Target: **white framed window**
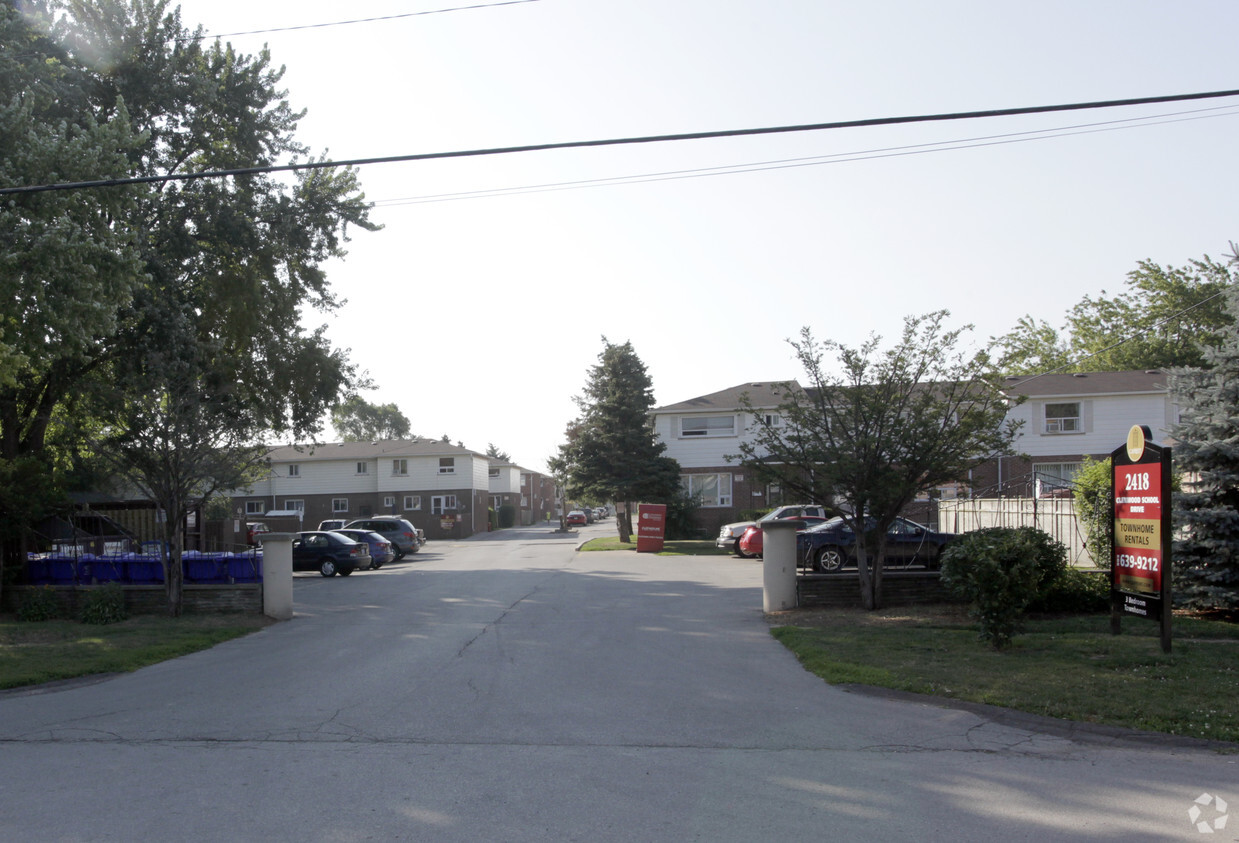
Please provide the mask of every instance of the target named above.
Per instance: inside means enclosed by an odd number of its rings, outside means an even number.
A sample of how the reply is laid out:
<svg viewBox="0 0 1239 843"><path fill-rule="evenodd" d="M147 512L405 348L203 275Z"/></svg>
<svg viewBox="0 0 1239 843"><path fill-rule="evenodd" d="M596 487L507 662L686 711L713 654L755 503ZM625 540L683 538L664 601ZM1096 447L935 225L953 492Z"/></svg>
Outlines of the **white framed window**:
<svg viewBox="0 0 1239 843"><path fill-rule="evenodd" d="M500 477L500 469L496 467L490 467L489 470L489 477L494 478Z"/></svg>
<svg viewBox="0 0 1239 843"><path fill-rule="evenodd" d="M736 436L736 418L733 414L725 416L693 416L680 418L680 434L681 438L690 437Z"/></svg>
<svg viewBox="0 0 1239 843"><path fill-rule="evenodd" d="M455 495L443 495L441 496L432 496L432 514L441 514L457 510L457 499Z"/></svg>
<svg viewBox="0 0 1239 843"><path fill-rule="evenodd" d="M384 496L383 503L383 508L388 509L394 507L395 503L395 496L389 496Z"/></svg>
<svg viewBox="0 0 1239 843"><path fill-rule="evenodd" d="M332 513L347 513L349 508L348 505L348 500L345 498L332 498Z"/></svg>
<svg viewBox="0 0 1239 843"><path fill-rule="evenodd" d="M528 498L526 495L522 495L520 499L520 506L523 508L527 508L529 505Z"/></svg>
<svg viewBox="0 0 1239 843"><path fill-rule="evenodd" d="M1035 482L1035 497L1043 497L1068 494L1072 488L1075 476L1082 467L1082 462L1060 462L1058 463L1034 463L1033 468L1033 474Z"/></svg>
<svg viewBox="0 0 1239 843"><path fill-rule="evenodd" d="M364 461L360 461L356 463L356 474L360 475L364 475L368 474L368 463Z"/></svg>
<svg viewBox="0 0 1239 843"><path fill-rule="evenodd" d="M1081 411L1081 406L1079 402L1063 402L1061 403L1046 403L1045 408L1044 432L1053 434L1058 433L1077 433L1083 431Z"/></svg>
<svg viewBox="0 0 1239 843"><path fill-rule="evenodd" d="M421 497L418 495L406 495L404 498L404 511L421 511Z"/></svg>
<svg viewBox="0 0 1239 843"><path fill-rule="evenodd" d="M264 501L247 501L246 504L245 511L247 515L261 515L264 511Z"/></svg>
<svg viewBox="0 0 1239 843"><path fill-rule="evenodd" d="M392 472L393 476L408 476L408 459L394 459L392 463Z"/></svg>
<svg viewBox="0 0 1239 843"><path fill-rule="evenodd" d="M455 471L455 463L453 457L445 457L439 459L439 463L438 474L453 474Z"/></svg>
<svg viewBox="0 0 1239 843"><path fill-rule="evenodd" d="M297 499L289 499L284 502L283 510L303 512L305 508L303 500Z"/></svg>
<svg viewBox="0 0 1239 843"><path fill-rule="evenodd" d="M763 424L768 427L783 427L783 421L781 415L774 413L755 414L755 420L759 425Z"/></svg>
<svg viewBox="0 0 1239 843"><path fill-rule="evenodd" d="M300 468L299 464L288 464L288 477L300 477Z"/></svg>
<svg viewBox="0 0 1239 843"><path fill-rule="evenodd" d="M728 474L687 474L681 476L681 484L686 493L693 497L700 499L702 507L723 507L732 505L732 476Z"/></svg>

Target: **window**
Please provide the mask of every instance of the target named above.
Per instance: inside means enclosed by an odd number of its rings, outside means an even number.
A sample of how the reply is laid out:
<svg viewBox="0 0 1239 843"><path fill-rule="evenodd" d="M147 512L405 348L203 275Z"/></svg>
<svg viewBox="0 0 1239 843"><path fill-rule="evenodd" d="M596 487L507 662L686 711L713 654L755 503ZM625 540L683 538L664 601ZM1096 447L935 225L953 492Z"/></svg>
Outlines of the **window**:
<svg viewBox="0 0 1239 843"><path fill-rule="evenodd" d="M245 511L247 515L261 515L264 510L264 501L247 501Z"/></svg>
<svg viewBox="0 0 1239 843"><path fill-rule="evenodd" d="M1033 471L1035 482L1035 497L1067 496L1071 493L1075 476L1082 467L1082 462L1064 462L1060 463L1038 463L1033 465Z"/></svg>
<svg viewBox="0 0 1239 843"><path fill-rule="evenodd" d="M500 469L496 467L489 468L489 477L496 478L500 477Z"/></svg>
<svg viewBox="0 0 1239 843"><path fill-rule="evenodd" d="M394 459L392 465L392 472L393 476L408 476L408 463L407 459Z"/></svg>
<svg viewBox="0 0 1239 843"><path fill-rule="evenodd" d="M439 458L439 474L453 474L455 469L453 457Z"/></svg>
<svg viewBox="0 0 1239 843"><path fill-rule="evenodd" d="M441 496L432 496L432 514L442 514L446 512L457 510L457 500L455 495L445 495Z"/></svg>
<svg viewBox="0 0 1239 843"><path fill-rule="evenodd" d="M491 508L497 512L503 504L503 500L502 496L491 496Z"/></svg>
<svg viewBox="0 0 1239 843"><path fill-rule="evenodd" d="M735 415L726 416L704 417L681 417L680 422L680 437L735 436Z"/></svg>
<svg viewBox="0 0 1239 843"><path fill-rule="evenodd" d="M285 510L292 511L304 512L304 501L296 499L289 499L285 501L283 509Z"/></svg>
<svg viewBox="0 0 1239 843"><path fill-rule="evenodd" d="M762 424L769 427L782 427L782 417L778 414L767 413L755 415L755 419L759 425Z"/></svg>
<svg viewBox="0 0 1239 843"><path fill-rule="evenodd" d="M299 464L288 464L288 477L299 477L300 475Z"/></svg>
<svg viewBox="0 0 1239 843"><path fill-rule="evenodd" d="M1077 401L1069 403L1046 403L1045 408L1045 433L1076 433L1082 431L1080 405Z"/></svg>
<svg viewBox="0 0 1239 843"><path fill-rule="evenodd" d="M345 498L334 498L332 501L332 513L347 513L349 508L348 505L348 500Z"/></svg>
<svg viewBox="0 0 1239 843"><path fill-rule="evenodd" d="M702 507L723 507L732 505L732 476L728 474L691 474L681 476L682 487L689 496L700 499Z"/></svg>
<svg viewBox="0 0 1239 843"><path fill-rule="evenodd" d="M410 495L406 495L404 498L404 510L409 511L421 511L421 500L420 496Z"/></svg>
<svg viewBox="0 0 1239 843"><path fill-rule="evenodd" d="M356 463L356 474L361 475L368 474L368 463L363 461Z"/></svg>

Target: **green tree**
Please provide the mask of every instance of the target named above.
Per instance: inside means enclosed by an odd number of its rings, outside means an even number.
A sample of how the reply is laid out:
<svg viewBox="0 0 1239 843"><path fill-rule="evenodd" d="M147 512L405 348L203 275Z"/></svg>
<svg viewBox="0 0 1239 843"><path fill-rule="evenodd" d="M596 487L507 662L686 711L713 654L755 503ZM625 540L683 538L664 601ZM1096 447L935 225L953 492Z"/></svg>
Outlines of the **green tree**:
<svg viewBox="0 0 1239 843"><path fill-rule="evenodd" d="M75 418L62 432L90 428L80 420L87 414L112 415L125 360L142 359L143 344L160 335L162 313L192 314L193 337L211 353L196 356L202 382L229 385L234 407L257 429L300 436L319 431L324 412L357 377L345 354L329 345L322 329L302 328L307 313L338 308L322 267L343 254L349 226L373 229L354 171L323 169L290 178L256 175L6 197L0 222L0 357L17 365L0 378L0 458L39 457L49 466L65 460L45 454L50 426L72 405ZM293 138L300 115L290 108L266 50L252 57L189 32L164 0L31 0L18 16L10 3L3 6L0 86L3 110L0 176L5 186L115 176L161 177L180 173L303 161L308 151Z"/></svg>
<svg viewBox="0 0 1239 843"><path fill-rule="evenodd" d="M409 438L411 432L411 425L409 420L394 403L379 405L373 404L354 394L334 407L331 412L332 424L342 441L377 441Z"/></svg>
<svg viewBox="0 0 1239 843"><path fill-rule="evenodd" d="M1109 568L1112 560L1111 532L1114 515L1112 494L1112 464L1108 457L1098 462L1087 457L1073 481L1073 494L1078 519L1085 532L1085 546L1092 558L1095 566Z"/></svg>
<svg viewBox="0 0 1239 843"><path fill-rule="evenodd" d="M488 443L486 451L486 456L503 462L510 462L512 457L506 452L501 450L492 443Z"/></svg>
<svg viewBox="0 0 1239 843"><path fill-rule="evenodd" d="M799 340L790 342L809 382L805 389L790 383L782 390L777 426L759 414L756 434L740 447L745 469L762 482L778 484L805 499L818 501L840 515L859 538L857 552L862 602L867 609L881 608L884 536L898 514L922 491L966 479L969 470L987 459L1009 453L1017 428L1006 421L1007 400L1000 390L1001 378L984 352L969 354L959 348L964 329L945 329L946 310L922 316L906 318L901 339L884 353L876 336L855 350L833 341L820 342L804 327ZM823 356L833 352L841 374L833 375L823 370Z"/></svg>
<svg viewBox="0 0 1239 843"><path fill-rule="evenodd" d="M1127 275L1126 290L1114 296L1086 297L1072 308L1061 331L1025 315L1011 332L994 340L999 366L1006 374L1021 375L1052 371L1109 371L1202 366L1201 346L1215 344L1232 318L1226 311L1221 292L1238 280L1233 269L1206 256L1183 267L1164 267L1146 259Z"/></svg>
<svg viewBox="0 0 1239 843"><path fill-rule="evenodd" d="M1170 431L1175 442L1173 456L1177 472L1182 474L1181 490L1173 496L1176 537L1174 544L1174 590L1176 601L1196 608L1239 609L1239 321L1222 330L1220 342L1204 351L1206 368L1172 370L1169 386L1180 411L1180 420ZM1239 286L1233 286L1227 293L1227 309L1234 320L1239 320Z"/></svg>
<svg viewBox="0 0 1239 843"><path fill-rule="evenodd" d="M663 456L665 446L656 439L648 412L654 405L652 382L644 365L628 341L621 345L612 344L603 337L604 349L589 372L584 394L575 399L581 414L567 429L565 442L548 464L553 474L563 481L569 498L600 501L665 503L673 499L680 489L679 466L673 459ZM623 514L617 516L617 530L621 541L628 542L632 532L630 506L625 506Z"/></svg>

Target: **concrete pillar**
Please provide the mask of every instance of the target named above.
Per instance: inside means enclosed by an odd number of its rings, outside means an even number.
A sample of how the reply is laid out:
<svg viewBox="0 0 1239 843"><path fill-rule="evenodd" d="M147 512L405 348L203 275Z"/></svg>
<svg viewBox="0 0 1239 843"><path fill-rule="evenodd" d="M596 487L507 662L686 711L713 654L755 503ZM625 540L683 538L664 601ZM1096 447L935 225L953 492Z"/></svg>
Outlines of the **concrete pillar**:
<svg viewBox="0 0 1239 843"><path fill-rule="evenodd" d="M263 592L264 614L276 620L290 620L293 616L292 542L297 535L293 533L268 532L258 534L257 538L261 541L263 553Z"/></svg>
<svg viewBox="0 0 1239 843"><path fill-rule="evenodd" d="M762 523L763 535L764 592L763 609L766 613L796 608L798 604L796 583L797 567L796 536L797 522L773 520Z"/></svg>

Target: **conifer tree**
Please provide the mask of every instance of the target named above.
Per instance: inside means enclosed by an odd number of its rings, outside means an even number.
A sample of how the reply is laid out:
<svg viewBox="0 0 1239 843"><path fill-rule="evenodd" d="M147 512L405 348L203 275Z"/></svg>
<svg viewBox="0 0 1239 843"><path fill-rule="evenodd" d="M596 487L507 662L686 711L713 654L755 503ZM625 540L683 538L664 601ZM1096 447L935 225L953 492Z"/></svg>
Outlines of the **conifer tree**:
<svg viewBox="0 0 1239 843"><path fill-rule="evenodd" d="M612 344L604 338L598 364L591 368L583 395L575 398L582 415L567 428L567 440L550 464L552 471L565 483L568 496L603 502L667 502L677 494L679 487L679 466L673 459L663 456L665 446L655 438L649 414L654 402L651 381L645 366L628 341L621 345ZM632 529L628 506L617 519L620 540L628 541Z"/></svg>
<svg viewBox="0 0 1239 843"><path fill-rule="evenodd" d="M1173 496L1176 532L1173 588L1177 604L1198 608L1239 609L1239 325L1233 323L1222 331L1219 345L1204 350L1205 368L1173 370L1169 385L1180 410L1180 421L1172 428L1174 468L1183 475L1182 490ZM1239 319L1239 285L1229 288L1227 308L1232 317ZM1239 263L1238 255L1231 263Z"/></svg>

